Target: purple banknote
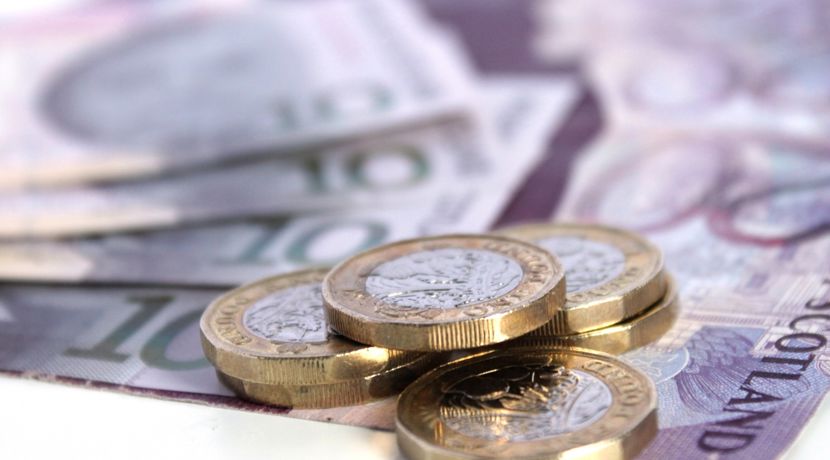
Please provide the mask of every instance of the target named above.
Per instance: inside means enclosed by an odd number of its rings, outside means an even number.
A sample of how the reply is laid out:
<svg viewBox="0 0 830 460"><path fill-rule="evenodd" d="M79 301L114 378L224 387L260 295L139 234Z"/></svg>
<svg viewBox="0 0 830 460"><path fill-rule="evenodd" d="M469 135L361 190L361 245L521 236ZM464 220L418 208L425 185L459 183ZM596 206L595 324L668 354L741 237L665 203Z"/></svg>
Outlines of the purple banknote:
<svg viewBox="0 0 830 460"><path fill-rule="evenodd" d="M702 458L710 454L731 454L729 458L775 458L795 439L830 387L830 362L825 351L830 314L830 158L825 147L780 139L629 132L606 135L581 159L564 202L555 216L560 219L594 221L625 226L645 233L664 250L667 266L679 281L682 313L674 328L656 344L623 356L650 374L658 386L660 433L643 455L647 458Z"/></svg>

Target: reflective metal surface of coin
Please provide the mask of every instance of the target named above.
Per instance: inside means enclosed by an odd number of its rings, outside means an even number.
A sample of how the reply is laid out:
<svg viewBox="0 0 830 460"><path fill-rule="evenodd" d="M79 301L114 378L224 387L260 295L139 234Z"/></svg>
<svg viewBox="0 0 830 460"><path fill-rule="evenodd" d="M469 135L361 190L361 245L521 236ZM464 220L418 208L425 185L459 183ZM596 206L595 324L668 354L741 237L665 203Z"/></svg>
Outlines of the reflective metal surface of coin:
<svg viewBox="0 0 830 460"><path fill-rule="evenodd" d="M399 444L403 452L411 459L503 458L522 459L631 459L649 443L657 431L656 390L648 377L630 366L608 355L581 349L567 349L551 347L519 347L481 353L442 366L418 379L401 394L398 402L396 428Z"/></svg>
<svg viewBox="0 0 830 460"><path fill-rule="evenodd" d="M500 342L522 335L548 322L564 303L565 284L564 271L555 256L531 244L509 238L493 236L452 235L408 240L390 244L356 255L332 269L323 282L323 292L327 318L335 330L357 341L390 348L408 350L446 350L472 348Z"/></svg>
<svg viewBox="0 0 830 460"><path fill-rule="evenodd" d="M414 380L430 369L446 361L447 354L433 353L423 355L412 362L384 372L356 379L316 384L271 384L237 378L217 371L218 378L240 398L260 403L295 408L327 408L361 404L388 397L398 393Z"/></svg>
<svg viewBox="0 0 830 460"><path fill-rule="evenodd" d="M549 324L520 338L502 345L502 347L522 345L576 347L595 350L617 355L642 347L659 339L672 327L679 313L680 305L676 283L670 276L666 276L666 293L662 299L638 315L617 324L593 331L568 335L556 335Z"/></svg>
<svg viewBox="0 0 830 460"><path fill-rule="evenodd" d="M523 225L504 229L495 233L532 242L557 255L566 269L567 291L567 304L545 328L553 335L567 335L594 330L614 324L636 315L659 300L666 291L662 252L655 246L640 236L624 230L600 225L546 223Z"/></svg>
<svg viewBox="0 0 830 460"><path fill-rule="evenodd" d="M204 312L200 324L203 348L207 357L221 373L240 379L275 384L315 384L358 379L398 367L417 359L421 354L368 346L357 343L331 332L326 322L320 288L327 269L316 269L267 278L233 290L214 301Z"/></svg>

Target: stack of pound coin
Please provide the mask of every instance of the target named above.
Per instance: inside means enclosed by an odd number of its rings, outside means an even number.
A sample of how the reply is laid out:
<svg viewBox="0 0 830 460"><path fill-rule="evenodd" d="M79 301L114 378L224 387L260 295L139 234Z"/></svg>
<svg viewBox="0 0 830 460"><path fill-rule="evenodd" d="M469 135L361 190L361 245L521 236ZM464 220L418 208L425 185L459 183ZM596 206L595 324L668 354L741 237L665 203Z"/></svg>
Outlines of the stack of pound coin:
<svg viewBox="0 0 830 460"><path fill-rule="evenodd" d="M619 229L587 224L534 224L505 229L496 234L434 236L391 243L354 255L329 271L318 269L270 277L226 293L207 308L200 323L205 354L217 369L220 380L244 399L284 406L317 408L357 404L404 391L398 399L396 429L401 450L412 459L488 458L629 459L642 451L656 433L656 393L652 382L645 375L613 356L655 341L671 327L678 313L678 288L664 269L660 250L638 235ZM462 357L446 364L449 350Z"/></svg>
<svg viewBox="0 0 830 460"><path fill-rule="evenodd" d="M523 459L587 459L620 460L633 458L647 446L657 433L656 394L654 385L646 375L610 355L576 348L538 347L514 347L481 352L442 366L424 375L403 391L398 401L396 421L398 444L409 459L463 459L496 458Z"/></svg>
<svg viewBox="0 0 830 460"><path fill-rule="evenodd" d="M441 354L427 354L388 349L356 343L330 331L325 320L321 294L321 283L328 270L317 269L267 278L233 290L218 298L205 310L200 323L203 348L206 356L216 369L220 379L242 398L262 403L299 408L318 408L358 404L396 394L425 371L445 361Z"/></svg>
<svg viewBox="0 0 830 460"><path fill-rule="evenodd" d="M598 225L586 224L540 223L507 228L496 233L531 242L556 255L564 266L567 283L566 304L547 324L519 339L526 344L555 345L582 347L617 354L643 346L658 339L669 330L678 314L679 304L675 281L664 271L662 253L658 248L640 236L621 229Z"/></svg>
<svg viewBox="0 0 830 460"><path fill-rule="evenodd" d="M491 235L451 235L407 240L381 246L354 256L332 269L323 282L323 295L328 321L336 331L358 342L399 350L426 351L459 350L491 345L524 335L548 323L565 304L565 283L563 267L553 254L533 244L507 237Z"/></svg>

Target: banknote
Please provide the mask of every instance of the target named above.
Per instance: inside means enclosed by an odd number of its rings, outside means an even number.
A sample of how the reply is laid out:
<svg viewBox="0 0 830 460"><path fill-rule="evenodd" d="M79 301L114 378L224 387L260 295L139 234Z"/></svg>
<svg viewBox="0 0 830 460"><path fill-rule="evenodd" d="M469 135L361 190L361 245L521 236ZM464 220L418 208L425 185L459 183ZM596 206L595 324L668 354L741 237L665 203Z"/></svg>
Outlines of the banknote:
<svg viewBox="0 0 830 460"><path fill-rule="evenodd" d="M484 231L492 225L516 188L544 151L547 140L568 112L577 97L577 88L573 79L546 77L515 77L486 78L484 85L491 109L487 127L497 143L490 152L476 151L475 139L454 136L453 131L434 153L448 163L445 176L431 184L438 189L426 193L422 187L418 191L418 200L394 206L375 206L299 215L243 220L146 232L120 234L84 239L0 244L0 278L24 280L161 283L207 285L232 285L271 274L288 271L310 265L328 265L352 253L385 242L426 234ZM393 169L387 164L383 171L387 173ZM436 141L442 141L440 129Z"/></svg>
<svg viewBox="0 0 830 460"><path fill-rule="evenodd" d="M703 2L695 0L664 2L649 0L623 0L612 4L595 0L540 0L536 2L534 19L539 27L537 38L538 51L549 58L583 58L610 44L651 42L660 37L676 42L694 40L756 54L772 51L795 51L806 44L820 45L830 19L825 2L810 0L781 1L777 0L737 0L726 2ZM602 34L593 33L601 26Z"/></svg>
<svg viewBox="0 0 830 460"><path fill-rule="evenodd" d="M684 42L679 44L662 41L630 47L612 46L590 58L588 73L607 110L611 123L634 128L655 128L710 131L721 133L776 134L818 141L824 140L829 121L826 103L830 101L830 92L814 83L825 72L830 61L830 48L818 50L791 60L784 54L766 59L751 55L743 55L710 45Z"/></svg>
<svg viewBox="0 0 830 460"><path fill-rule="evenodd" d="M499 172L487 186L458 184L434 200L407 207L233 223L89 240L65 246L44 246L38 262L28 253L5 268L10 277L27 262L39 278L63 281L114 281L142 286L0 286L0 370L11 375L98 387L142 395L283 414L292 416L388 429L394 427L394 399L361 406L322 410L292 410L246 403L233 397L216 379L212 366L203 358L198 333L198 320L207 303L226 290L208 285L225 287L271 274L312 265L328 265L351 253L383 242L424 234L486 230L495 220L514 189L539 157L553 131L561 122L577 93L572 80L526 77L506 77L487 81L496 109L491 117L501 150ZM89 256L87 271L73 271L85 266L76 257ZM75 259L76 265L59 265ZM1 259L11 254L3 248ZM183 288L172 283L191 284Z"/></svg>
<svg viewBox="0 0 830 460"><path fill-rule="evenodd" d="M651 375L658 387L660 432L642 458L705 458L718 457L758 459L775 458L789 447L830 388L830 353L826 352L830 284L827 269L830 264L830 158L815 146L801 142L738 136L666 136L629 132L608 134L580 159L564 202L556 214L557 219L596 221L642 231L663 249L667 267L679 281L682 313L674 328L656 344L624 355L628 360Z"/></svg>
<svg viewBox="0 0 830 460"><path fill-rule="evenodd" d="M0 288L0 367L4 374L107 389L141 395L257 411L277 413L296 417L389 429L394 427L394 398L366 405L322 410L296 410L247 403L236 398L217 379L213 366L204 357L199 340L199 317L208 303L224 291L218 289L146 288L13 287L8 286Z"/></svg>
<svg viewBox="0 0 830 460"><path fill-rule="evenodd" d="M10 22L0 29L0 58L4 71L0 80L0 99L6 124L0 129L0 188L63 184L147 175L258 154L282 153L445 116L462 116L470 107L475 86L462 52L443 38L415 5L406 0L326 0L311 2L222 1L214 2L139 3L117 2Z"/></svg>
<svg viewBox="0 0 830 460"><path fill-rule="evenodd" d="M469 120L448 120L398 133L389 133L358 141L343 143L289 158L266 159L138 181L15 192L0 193L0 237L45 236L51 237L163 227L241 217L281 215L327 209L390 205L422 200L460 182L492 181L502 166L499 160L508 160L491 139L494 129L483 124L498 122L477 117ZM572 92L564 84L541 95L554 108L565 107ZM495 94L487 99L488 85L483 85L484 103L494 111L513 111L512 102ZM531 165L519 158L509 158L518 165Z"/></svg>
<svg viewBox="0 0 830 460"><path fill-rule="evenodd" d="M821 82L830 62L830 53L826 33L830 20L823 2L804 1L724 2L654 2L647 0L629 0L608 5L604 2L564 0L539 4L543 12L538 40L543 53L581 58L613 124L642 128L661 128L763 134L775 133L823 142L830 122L827 110L830 92ZM590 33L600 27L604 34Z"/></svg>
<svg viewBox="0 0 830 460"><path fill-rule="evenodd" d="M456 182L470 182L493 177L497 163L493 157L498 153L488 138L490 130L481 128L472 120L448 120L400 133L376 136L366 140L337 145L287 158L268 159L229 165L137 181L0 193L0 237L62 237L176 226L254 216L274 216L335 209L390 205L422 200Z"/></svg>

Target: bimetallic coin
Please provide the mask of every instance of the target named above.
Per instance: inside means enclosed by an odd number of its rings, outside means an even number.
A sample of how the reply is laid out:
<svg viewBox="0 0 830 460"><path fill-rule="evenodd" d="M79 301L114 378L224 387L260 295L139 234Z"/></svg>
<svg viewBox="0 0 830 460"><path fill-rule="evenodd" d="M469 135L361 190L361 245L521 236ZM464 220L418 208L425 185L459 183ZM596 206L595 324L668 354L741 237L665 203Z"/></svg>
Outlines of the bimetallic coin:
<svg viewBox="0 0 830 460"><path fill-rule="evenodd" d="M658 301L666 290L662 254L658 248L636 234L615 228L598 225L580 224L545 224L524 225L500 230L499 234L530 241L557 255L565 268L567 284L567 303L545 328L551 335L567 335L594 330L618 323L641 312Z"/></svg>
<svg viewBox="0 0 830 460"><path fill-rule="evenodd" d="M324 278L323 291L327 318L334 329L346 336L360 342L401 350L448 350L478 347L504 341L524 334L546 323L564 303L565 282L564 271L555 256L531 244L509 238L492 236L453 235L409 240L386 245L357 255L339 264Z"/></svg>
<svg viewBox="0 0 830 460"><path fill-rule="evenodd" d="M638 315L618 324L592 331L577 334L565 335L556 335L551 322L541 328L513 341L504 344L501 346L551 346L576 347L595 350L617 355L646 345L659 339L672 327L679 313L679 301L676 285L673 279L667 276L666 280L667 286L665 297Z"/></svg>
<svg viewBox="0 0 830 460"><path fill-rule="evenodd" d="M357 379L317 384L270 384L233 377L216 370L220 380L241 398L260 403L296 408L326 408L360 404L387 397L397 394L413 381L429 369L446 362L446 354L433 353L423 355L414 361L385 372Z"/></svg>
<svg viewBox="0 0 830 460"><path fill-rule="evenodd" d="M481 353L444 365L418 379L401 394L398 401L396 427L400 448L411 459L501 458L522 459L630 459L643 449L657 432L656 391L648 377L630 366L608 355L580 349L566 349L551 347L521 347Z"/></svg>
<svg viewBox="0 0 830 460"><path fill-rule="evenodd" d="M331 332L326 322L320 288L327 270L318 269L267 278L233 290L214 301L204 312L200 324L203 348L208 359L222 373L240 379L275 384L301 384L306 385L358 379L399 367L418 358L420 354L361 345Z"/></svg>

